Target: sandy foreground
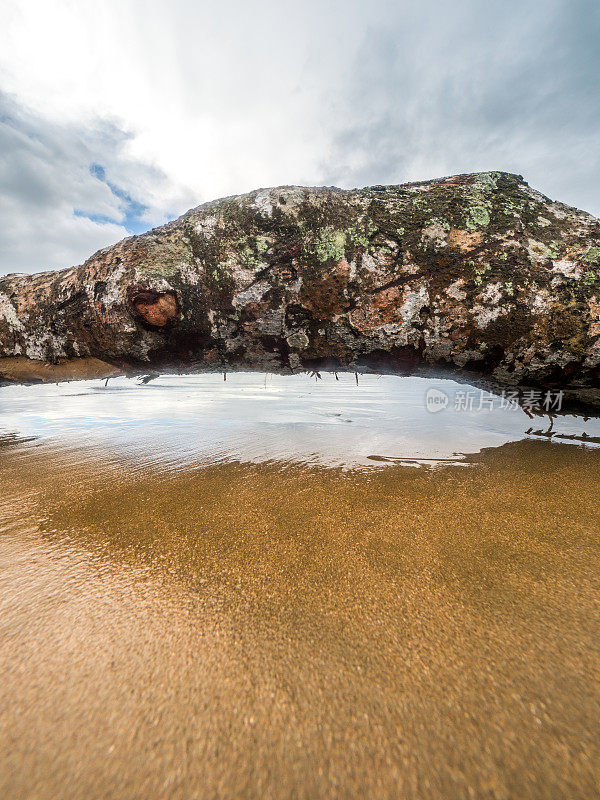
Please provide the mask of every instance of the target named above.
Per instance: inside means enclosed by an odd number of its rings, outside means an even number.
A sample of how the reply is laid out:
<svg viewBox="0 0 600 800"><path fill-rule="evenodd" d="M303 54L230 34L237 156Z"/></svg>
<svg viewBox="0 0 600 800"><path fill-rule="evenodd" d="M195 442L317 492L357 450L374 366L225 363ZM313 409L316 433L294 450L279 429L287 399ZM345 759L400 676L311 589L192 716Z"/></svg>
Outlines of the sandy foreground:
<svg viewBox="0 0 600 800"><path fill-rule="evenodd" d="M219 464L195 469L135 469L125 461L5 440L0 452L0 708L0 795L4 798L326 798L597 798L600 774L600 566L599 505L600 451L536 441L512 443L472 458L471 465L429 470L390 465L368 471L262 464Z"/></svg>

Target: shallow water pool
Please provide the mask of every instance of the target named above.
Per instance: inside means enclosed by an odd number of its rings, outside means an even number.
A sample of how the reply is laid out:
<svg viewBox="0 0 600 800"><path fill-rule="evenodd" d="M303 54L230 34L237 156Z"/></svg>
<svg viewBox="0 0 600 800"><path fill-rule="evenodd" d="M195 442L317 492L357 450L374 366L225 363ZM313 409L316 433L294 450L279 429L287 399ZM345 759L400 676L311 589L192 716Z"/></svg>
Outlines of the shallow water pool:
<svg viewBox="0 0 600 800"><path fill-rule="evenodd" d="M231 375L161 378L144 385L126 380L1 389L0 402L0 796L8 798L385 798L598 797L600 775L600 561L598 421L573 417L533 419L487 395L452 382L369 376L282 377ZM442 412L427 411L426 395L431 386L449 398ZM473 391L473 408L464 408L465 391Z"/></svg>

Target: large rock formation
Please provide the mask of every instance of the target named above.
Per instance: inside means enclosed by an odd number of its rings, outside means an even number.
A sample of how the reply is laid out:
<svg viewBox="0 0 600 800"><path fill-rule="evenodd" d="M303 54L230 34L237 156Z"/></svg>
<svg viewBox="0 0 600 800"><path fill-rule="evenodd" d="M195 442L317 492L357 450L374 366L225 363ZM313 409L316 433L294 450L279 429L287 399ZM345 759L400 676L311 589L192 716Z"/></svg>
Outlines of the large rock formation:
<svg viewBox="0 0 600 800"><path fill-rule="evenodd" d="M24 379L45 374L32 360L53 364L84 357L100 359L118 370L243 368L276 371L312 369L398 371L430 370L482 378L496 385L565 389L568 397L600 408L600 220L542 196L517 175L489 172L397 186L377 186L359 190L288 187L261 190L204 204L173 222L98 252L79 267L33 275L11 275L0 279L0 376Z"/></svg>

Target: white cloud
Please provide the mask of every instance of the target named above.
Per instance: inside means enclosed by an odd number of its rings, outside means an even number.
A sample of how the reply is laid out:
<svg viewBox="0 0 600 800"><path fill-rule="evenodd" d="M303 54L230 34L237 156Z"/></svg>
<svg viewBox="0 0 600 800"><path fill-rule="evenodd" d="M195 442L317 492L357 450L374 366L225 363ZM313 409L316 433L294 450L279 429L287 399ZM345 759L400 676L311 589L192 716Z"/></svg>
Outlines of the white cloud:
<svg viewBox="0 0 600 800"><path fill-rule="evenodd" d="M191 193L178 192L159 170L131 157L128 153L129 136L115 125L100 121L88 126L71 123L59 124L38 113L25 109L5 95L0 94L0 272L29 272L79 264L93 252L128 235L132 229L144 229L164 221L166 217L183 211L192 201Z"/></svg>
<svg viewBox="0 0 600 800"><path fill-rule="evenodd" d="M483 4L477 0L303 0L223 0L219 3L197 0L4 0L0 48L0 82L11 120L2 122L0 160L0 271L67 265L130 231L153 225L207 199L283 183L356 185L399 181L481 169L508 169L522 174L548 194L599 213L597 189L600 167L598 74L599 64L600 7L595 0L492 0ZM93 175L93 164L104 167L106 183Z"/></svg>

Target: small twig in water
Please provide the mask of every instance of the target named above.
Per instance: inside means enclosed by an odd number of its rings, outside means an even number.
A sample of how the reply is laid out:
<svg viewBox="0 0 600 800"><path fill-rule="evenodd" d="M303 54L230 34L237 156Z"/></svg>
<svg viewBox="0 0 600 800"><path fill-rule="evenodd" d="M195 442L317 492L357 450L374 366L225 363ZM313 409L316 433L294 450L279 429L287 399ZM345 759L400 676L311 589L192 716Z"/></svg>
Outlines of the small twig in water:
<svg viewBox="0 0 600 800"><path fill-rule="evenodd" d="M161 375L157 372L154 372L143 376L141 376L139 380L140 384L147 384L152 380L153 380Z"/></svg>

